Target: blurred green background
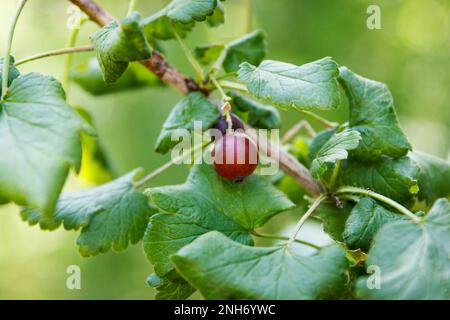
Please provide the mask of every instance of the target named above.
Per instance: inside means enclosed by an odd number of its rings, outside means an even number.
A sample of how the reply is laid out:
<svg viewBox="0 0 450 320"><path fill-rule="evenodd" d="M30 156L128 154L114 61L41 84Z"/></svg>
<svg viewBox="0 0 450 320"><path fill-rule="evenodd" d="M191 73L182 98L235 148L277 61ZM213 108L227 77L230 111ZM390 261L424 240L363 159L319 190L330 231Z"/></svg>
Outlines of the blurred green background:
<svg viewBox="0 0 450 320"><path fill-rule="evenodd" d="M445 158L450 156L450 30L450 2L446 0L388 0L380 1L352 0L226 0L226 25L209 29L205 24L198 24L186 41L191 46L213 42L227 42L249 32L251 28L261 28L267 32L269 45L269 58L300 64L330 55L338 62L367 77L387 83L393 93L400 121L414 148ZM14 205L0 206L0 299L54 299L73 298L102 299L117 298L152 299L155 292L145 284L145 279L153 271L144 254L140 243L123 253L111 253L86 259L79 256L75 243L77 233L64 231L44 232L21 221L18 207ZM181 96L169 88L147 88L109 96L93 97L72 84L68 96L71 104L85 107L92 113L102 142L118 173L122 174L136 167L142 167L149 171L166 162L169 158L155 154L153 147L161 126L171 108ZM13 54L18 59L37 53L64 47L67 37L68 1L46 0L31 0L27 5L19 21L13 46ZM21 72L36 71L62 78L64 57L55 57L26 64L20 67ZM4 52L7 26L15 6L15 0L2 1L0 8L0 51ZM175 41L168 41L164 45L168 59L185 73L193 74ZM183 182L187 172L187 168L177 167L152 181L153 186ZM82 290L66 290L66 268L70 265L80 265L82 274ZM382 30L369 30L366 26L367 8L372 3L381 7ZM117 17L126 15L128 0L98 0L98 2ZM169 1L157 0L140 0L137 7L145 17L163 7ZM282 113L284 131L303 116L290 110ZM78 44L89 44L88 35L98 28L92 23L86 23L80 33ZM65 189L76 190L87 186L72 176ZM339 110L325 115L336 120L345 120L347 110ZM83 53L74 58L76 64L90 57L91 53ZM287 219L293 219L285 214L276 219L281 223Z"/></svg>

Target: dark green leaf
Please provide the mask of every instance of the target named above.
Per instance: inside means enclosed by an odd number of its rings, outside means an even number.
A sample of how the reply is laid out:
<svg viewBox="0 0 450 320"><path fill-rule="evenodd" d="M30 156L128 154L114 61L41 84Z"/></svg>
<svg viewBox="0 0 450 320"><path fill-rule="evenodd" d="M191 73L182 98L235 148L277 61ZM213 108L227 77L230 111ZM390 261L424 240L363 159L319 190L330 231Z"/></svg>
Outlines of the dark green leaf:
<svg viewBox="0 0 450 320"><path fill-rule="evenodd" d="M336 108L340 105L340 96L337 79L339 73L337 65L331 58L327 57L310 63L299 66L287 63L269 60L265 60L257 67L246 62L242 63L239 70L239 79L245 82L250 92L257 98L267 100L280 107L287 108L292 107L299 110L314 109L321 109L325 110Z"/></svg>
<svg viewBox="0 0 450 320"><path fill-rule="evenodd" d="M373 239L382 226L388 223L404 219L406 218L400 214L395 213L386 209L371 198L363 197L352 210L350 215L346 222L343 237L345 244L351 249L355 249L360 248L364 250L368 249Z"/></svg>
<svg viewBox="0 0 450 320"><path fill-rule="evenodd" d="M19 70L15 67L14 63L15 61L13 57L11 56L10 55L10 60L8 78L8 87L10 86L13 80L20 76L20 74ZM2 93L2 84L3 70L4 58L0 58L0 97Z"/></svg>
<svg viewBox="0 0 450 320"><path fill-rule="evenodd" d="M142 20L141 24L145 31L146 36L150 39L159 38L157 39L165 40L170 39L175 37L174 30L182 37L191 29L196 21L204 21L209 16L213 14L217 6L217 0L173 0L168 5L153 15ZM217 21L215 17L213 21Z"/></svg>
<svg viewBox="0 0 450 320"><path fill-rule="evenodd" d="M237 243L217 232L210 232L180 250L172 259L178 272L203 294L206 299L323 299L336 297L344 288L347 278L345 272L347 264L344 252L336 247L330 247L322 250L317 255L306 257L300 256L286 247L254 248Z"/></svg>
<svg viewBox="0 0 450 320"><path fill-rule="evenodd" d="M147 70L145 67L138 63L131 63L129 67L117 81L113 83L105 83L99 64L97 59L93 58L79 65L71 71L70 78L82 88L94 96L120 92L150 86L161 85L161 82L157 76Z"/></svg>
<svg viewBox="0 0 450 320"><path fill-rule="evenodd" d="M161 213L151 217L144 241L144 248L150 261L154 264L155 272L161 277L174 268L168 258L185 245L191 242L201 235L213 230L219 231L237 241L248 244L252 241L247 231L261 226L274 215L293 206L287 198L267 181L256 175L248 176L241 185L227 181L218 176L211 165L204 164L193 167L186 183L180 185L148 189L146 192L149 196L151 201Z"/></svg>
<svg viewBox="0 0 450 320"><path fill-rule="evenodd" d="M370 189L371 190L384 195L398 202L404 203L414 197L419 190L418 184L419 174L419 168L407 157L403 157L395 159L384 157L377 162L364 163L353 160L349 160L346 164L343 164L341 172L341 184Z"/></svg>
<svg viewBox="0 0 450 320"><path fill-rule="evenodd" d="M77 240L80 252L84 257L106 252L111 248L116 251L121 251L126 249L129 243L135 244L142 238L147 224L148 218L154 211L149 205L146 197L134 189L133 182L137 172L135 171L99 187L77 192L62 194L58 202L54 217L46 218L37 211L32 209L24 209L21 213L23 219L28 221L32 225L39 223L41 228L52 230L63 224L66 230L77 230L81 228L81 233Z"/></svg>
<svg viewBox="0 0 450 320"><path fill-rule="evenodd" d="M266 37L265 33L261 30L257 30L240 38L228 44L226 47L227 52L223 64L224 70L227 72L233 72L238 70L241 63L246 62L253 65L259 65L266 55L267 51L267 44Z"/></svg>
<svg viewBox="0 0 450 320"><path fill-rule="evenodd" d="M147 280L148 284L156 289L158 292L155 297L158 300L182 300L186 299L194 293L195 289L188 283L182 278L181 278L175 270L173 270L163 277L160 277L155 274L150 275Z"/></svg>
<svg viewBox="0 0 450 320"><path fill-rule="evenodd" d="M198 46L194 48L194 53L195 57L198 61L204 65L207 65L217 60L221 53L224 48L224 44L209 44L211 45Z"/></svg>
<svg viewBox="0 0 450 320"><path fill-rule="evenodd" d="M152 51L144 35L143 29L140 24L140 15L136 12L134 12L119 23L115 21L110 23L94 33L91 37L91 39L97 52L98 61L102 71L103 77L106 83L116 82L127 69L129 62L142 60L150 58Z"/></svg>
<svg viewBox="0 0 450 320"><path fill-rule="evenodd" d="M171 136L181 130L194 130L194 121L201 122L201 130L206 130L212 127L219 119L221 115L217 107L199 92L192 92L175 105L168 117L164 123L160 134L156 143L156 152L165 154L176 145L180 142L178 141L173 141Z"/></svg>
<svg viewBox="0 0 450 320"><path fill-rule="evenodd" d="M345 224L349 216L352 209L352 205L348 203L343 203L342 207L338 207L333 203L322 203L316 210L313 216L323 222L323 230L333 239L338 242L344 242L342 235L344 231Z"/></svg>
<svg viewBox="0 0 450 320"><path fill-rule="evenodd" d="M352 152L352 156L365 161L373 161L378 159L383 155L387 155L395 158L405 155L411 147L406 137L400 128L394 106L393 98L388 88L385 84L364 78L354 73L345 67L340 67L340 81L344 88L348 96L350 112L349 124L351 128L360 132L362 137L361 143L357 149Z"/></svg>
<svg viewBox="0 0 450 320"><path fill-rule="evenodd" d="M38 208L47 215L52 213L70 168L73 167L78 171L80 167L81 155L81 140L80 135L82 131L93 133L92 129L66 103L64 90L59 82L53 78L35 73L31 73L16 78L12 83L7 94L0 103L0 149L2 153L0 160L0 198L16 202L18 204Z"/></svg>
<svg viewBox="0 0 450 320"><path fill-rule="evenodd" d="M247 114L247 123L251 126L256 128L271 129L279 129L281 125L281 119L278 110L272 106L262 104L246 96L236 92L230 92L226 93L232 98L232 104L236 113L243 113Z"/></svg>
<svg viewBox="0 0 450 320"><path fill-rule="evenodd" d="M367 277L360 278L356 285L358 297L365 299L423 299L427 300L434 299L450 299L450 240L450 202L445 199L438 199L424 220L418 223L409 220L391 223L383 227L375 238L366 263L367 266L378 266L381 278L380 289L369 289L367 285Z"/></svg>
<svg viewBox="0 0 450 320"><path fill-rule="evenodd" d="M327 163L334 163L338 160L342 160L348 158L348 150L352 150L357 147L361 139L360 133L354 130L346 129L343 131L335 134L321 147L317 153L315 158L312 162L310 170L313 177L319 179L324 174L327 169Z"/></svg>
<svg viewBox="0 0 450 320"><path fill-rule="evenodd" d="M429 205L439 197L448 197L450 194L450 164L449 162L431 155L416 151L409 153L409 156L416 165L420 168L419 185L419 192L418 194L419 200L425 200Z"/></svg>

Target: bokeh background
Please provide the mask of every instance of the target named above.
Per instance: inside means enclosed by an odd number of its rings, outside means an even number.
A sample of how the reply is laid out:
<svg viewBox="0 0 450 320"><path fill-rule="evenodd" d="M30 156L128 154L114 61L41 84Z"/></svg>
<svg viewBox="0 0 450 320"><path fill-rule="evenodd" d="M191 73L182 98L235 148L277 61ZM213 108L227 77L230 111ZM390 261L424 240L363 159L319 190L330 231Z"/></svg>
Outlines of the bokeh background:
<svg viewBox="0 0 450 320"><path fill-rule="evenodd" d="M269 58L300 64L331 55L336 61L367 77L387 83L393 93L400 121L414 148L445 158L450 155L450 2L446 0L258 0L226 0L226 25L211 29L200 23L185 41L191 46L213 42L228 42L247 33L253 28L262 28L267 32L269 45ZM21 221L18 207L14 205L0 206L0 299L82 299L129 299L152 299L155 292L145 284L145 279L153 270L143 254L141 243L133 246L123 253L111 253L87 259L80 256L75 245L77 233L64 231L44 232ZM169 158L154 153L153 147L161 126L171 108L181 96L169 88L145 88L109 96L93 97L72 84L68 93L69 103L87 108L92 114L104 147L117 173L122 174L140 166L149 171L166 162ZM37 53L64 47L68 32L66 25L69 2L53 0L30 0L19 21L12 52L17 59ZM62 79L64 57L55 57L26 64L20 67L21 72L37 71ZM7 26L15 6L15 0L3 0L0 6L0 51L4 52ZM168 59L185 73L193 74L175 41L163 43ZM188 168L177 167L153 180L152 185L163 185L183 182ZM82 272L82 290L66 290L66 268L70 265L80 265ZM367 8L372 3L381 7L382 30L369 30L366 26ZM126 15L128 0L98 0L98 2L117 17ZM145 17L163 7L169 1L157 0L140 0L137 7ZM282 113L284 131L303 116L290 110ZM89 44L88 35L98 28L92 23L86 23L80 33L78 44ZM72 190L87 188L86 184L72 176L65 189ZM335 120L344 120L347 116L345 108L325 115ZM313 225L303 233L305 237L318 237L321 228ZM293 222L294 217L284 214L273 223ZM91 53L83 53L74 58L76 64L90 57ZM319 242L328 241L320 235Z"/></svg>

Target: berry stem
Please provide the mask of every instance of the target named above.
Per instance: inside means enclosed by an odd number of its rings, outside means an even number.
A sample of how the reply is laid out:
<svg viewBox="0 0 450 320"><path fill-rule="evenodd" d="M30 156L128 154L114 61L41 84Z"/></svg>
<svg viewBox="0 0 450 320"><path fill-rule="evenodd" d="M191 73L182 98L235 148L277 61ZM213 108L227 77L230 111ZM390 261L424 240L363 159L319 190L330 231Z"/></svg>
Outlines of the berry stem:
<svg viewBox="0 0 450 320"><path fill-rule="evenodd" d="M422 220L405 207L393 200L387 197L377 193L370 190L360 188L356 187L347 186L343 186L336 190L335 194L357 194L371 197L384 203L394 208L412 220L417 223Z"/></svg>
<svg viewBox="0 0 450 320"><path fill-rule="evenodd" d="M205 142L200 144L189 149L187 152L183 152L183 154L177 157L172 159L168 162L153 171L141 179L135 182L134 184L135 188L139 188L143 186L148 182L154 178L158 176L167 170L180 161L182 161L193 154L199 150L201 150L205 147L209 145L212 141L207 141Z"/></svg>
<svg viewBox="0 0 450 320"><path fill-rule="evenodd" d="M83 46L71 48L67 48L59 49L42 53L37 54L32 56L21 59L15 62L15 66L18 66L26 63L29 62L48 57L74 53L81 52L89 52L94 50L94 47L90 45L85 45L87 46Z"/></svg>
<svg viewBox="0 0 450 320"><path fill-rule="evenodd" d="M290 236L289 240L286 247L290 247L295 240L301 228L309 217L312 215L317 208L327 197L327 195L323 194L321 194L311 205L310 207L298 222L295 228L295 230L291 237Z"/></svg>
<svg viewBox="0 0 450 320"><path fill-rule="evenodd" d="M5 56L3 65L2 82L2 92L1 99L2 101L8 90L8 81L9 75L10 57L13 38L18 19L27 1L28 0L21 0L18 4L16 11L11 21L10 27L8 35L8 39L6 45Z"/></svg>
<svg viewBox="0 0 450 320"><path fill-rule="evenodd" d="M280 240L289 240L289 237L287 237L276 235L268 234L264 233L260 233L253 230L252 232L251 230L251 234L257 237L269 239ZM297 239L293 240L297 243L305 245L313 248L317 250L319 250L322 248L319 246L304 240Z"/></svg>

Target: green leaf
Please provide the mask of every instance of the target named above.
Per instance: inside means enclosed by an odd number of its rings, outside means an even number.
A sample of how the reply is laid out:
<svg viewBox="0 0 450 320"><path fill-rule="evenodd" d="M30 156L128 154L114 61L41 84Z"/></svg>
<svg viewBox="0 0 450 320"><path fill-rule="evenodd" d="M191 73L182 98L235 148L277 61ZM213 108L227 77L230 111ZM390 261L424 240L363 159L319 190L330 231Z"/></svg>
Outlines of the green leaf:
<svg viewBox="0 0 450 320"><path fill-rule="evenodd" d="M144 241L144 248L158 275L162 276L174 268L168 258L185 245L191 242L201 235L213 230L220 231L234 240L250 245L252 241L248 231L263 225L274 215L293 206L289 200L266 180L256 175L249 176L240 184L225 180L218 176L211 165L203 164L193 167L186 182L182 185L153 188L146 190L152 204L156 206L161 213L151 217Z"/></svg>
<svg viewBox="0 0 450 320"><path fill-rule="evenodd" d="M199 92L192 92L177 103L164 123L160 134L157 140L155 149L159 153L165 154L176 145L180 142L172 140L172 135L183 129L192 131L194 128L194 121L200 122L202 130L204 131L212 127L219 119L221 115L217 107Z"/></svg>
<svg viewBox="0 0 450 320"><path fill-rule="evenodd" d="M133 12L120 23L114 21L92 34L90 38L97 52L97 57L102 71L103 77L106 83L112 83L119 79L126 70L128 66L129 62L147 59L151 57L152 51L146 39L142 28L140 24L140 16L137 12Z"/></svg>
<svg viewBox="0 0 450 320"><path fill-rule="evenodd" d="M100 66L97 59L92 58L77 66L70 72L70 79L92 95L96 96L114 93L151 86L162 85L162 83L157 76L150 72L143 66L139 63L131 63L129 67L117 81L113 83L105 83Z"/></svg>
<svg viewBox="0 0 450 320"><path fill-rule="evenodd" d="M345 224L349 216L352 209L352 205L348 203L343 203L341 207L337 207L335 203L322 203L316 210L313 217L314 217L321 221L323 226L323 230L333 239L338 242L344 243L342 235L344 231Z"/></svg>
<svg viewBox="0 0 450 320"><path fill-rule="evenodd" d="M222 1L218 1L217 4L217 6L212 15L207 17L207 22L210 26L215 27L216 27L224 23L225 21L225 9L223 4Z"/></svg>
<svg viewBox="0 0 450 320"><path fill-rule="evenodd" d="M319 151L328 140L333 136L336 131L336 129L325 129L327 130L320 131L314 138L309 147L308 159L310 163L316 158Z"/></svg>
<svg viewBox="0 0 450 320"><path fill-rule="evenodd" d="M8 87L12 84L13 80L20 76L20 74L19 70L15 67L14 63L15 61L13 57L11 56L10 55L10 60L8 78ZM3 70L4 58L0 58L0 97L2 93L2 84Z"/></svg>
<svg viewBox="0 0 450 320"><path fill-rule="evenodd" d="M400 214L395 213L386 209L371 198L365 197L360 199L360 200L352 210L351 213L346 222L343 237L345 244L351 249L355 249L359 248L366 250L369 248L373 239L382 226L388 223L404 219L406 218Z"/></svg>
<svg viewBox="0 0 450 320"><path fill-rule="evenodd" d="M209 44L211 45L196 46L194 49L194 55L197 60L202 64L207 65L217 60L221 53L224 48L224 44Z"/></svg>
<svg viewBox="0 0 450 320"><path fill-rule="evenodd" d="M376 236L366 262L367 266L374 265L378 266L381 272L381 288L370 290L367 285L367 277L360 278L356 285L357 296L364 299L422 299L426 300L450 298L450 239L450 202L445 199L438 199L426 217L419 224L408 220L385 225Z"/></svg>
<svg viewBox="0 0 450 320"><path fill-rule="evenodd" d="M187 32L191 30L194 25L195 21L203 21L207 19L207 17L213 15L218 3L217 0L174 0L165 7L153 15L142 20L141 23L145 31L146 36L150 39L156 39L167 40L175 37L174 30L181 36L184 37Z"/></svg>
<svg viewBox="0 0 450 320"><path fill-rule="evenodd" d="M12 83L3 101L0 101L0 149L2 153L0 160L0 198L15 202L20 205L24 205L41 209L47 215L52 213L70 168L73 167L78 171L80 167L81 155L81 140L80 135L83 130L93 135L93 131L71 108L65 101L65 93L60 83L54 78L35 73L31 73L16 78Z"/></svg>
<svg viewBox="0 0 450 320"><path fill-rule="evenodd" d="M233 72L238 70L241 63L246 62L253 65L259 65L266 55L267 53L267 44L266 37L265 33L261 30L256 30L228 44L226 47L227 52L223 64L224 70L227 72Z"/></svg>
<svg viewBox="0 0 450 320"><path fill-rule="evenodd" d="M190 283L201 292L206 299L318 299L333 298L344 289L347 278L345 272L347 264L344 252L336 247L331 247L321 250L319 254L306 257L300 256L286 247L254 248L237 243L217 232L210 232L180 250L172 259L178 272Z"/></svg>
<svg viewBox="0 0 450 320"><path fill-rule="evenodd" d="M194 293L196 289L195 289L188 283L174 270L163 277L160 277L155 274L150 275L147 280L147 283L151 286L155 288L158 292L155 297L155 299L160 300L182 300L186 299Z"/></svg>
<svg viewBox="0 0 450 320"><path fill-rule="evenodd" d="M98 137L92 137L82 132L82 154L81 169L78 175L85 181L92 184L103 184L112 180L114 175L114 171L110 162ZM88 111L77 106L76 110L86 122L94 128L95 128L94 122Z"/></svg>
<svg viewBox="0 0 450 320"><path fill-rule="evenodd" d="M348 158L348 150L352 150L357 147L361 139L360 133L354 130L346 129L343 131L335 134L321 147L311 165L310 170L314 178L319 179L324 174L327 169L327 163L334 163L338 160L342 160Z"/></svg>
<svg viewBox="0 0 450 320"><path fill-rule="evenodd" d="M239 70L239 79L244 82L251 93L257 98L267 100L280 107L287 108L292 107L299 110L318 109L326 110L337 108L340 104L340 96L337 79L339 73L337 65L331 58L327 57L301 66L270 60L265 60L257 67L246 62L242 63Z"/></svg>
<svg viewBox="0 0 450 320"><path fill-rule="evenodd" d="M134 244L142 239L149 217L154 211L149 205L146 197L134 189L133 182L138 170L136 170L128 174L101 186L78 192L63 193L58 201L54 217L47 218L41 215L38 211L27 208L21 211L22 218L32 225L39 223L42 229L54 230L62 224L66 230L77 230L81 228L81 233L77 240L81 256L90 256L106 252L111 248L116 251L121 251L126 249L130 243Z"/></svg>
<svg viewBox="0 0 450 320"><path fill-rule="evenodd" d="M425 153L415 151L409 153L409 156L416 165L420 168L419 185L419 191L418 196L419 200L425 200L428 205L440 197L448 197L450 194L450 163L447 161Z"/></svg>
<svg viewBox="0 0 450 320"><path fill-rule="evenodd" d="M385 84L361 77L345 67L341 67L339 79L345 90L348 98L350 111L349 124L350 128L361 132L362 139L358 148L351 153L353 157L366 161L373 161L378 159L383 155L387 155L396 158L405 155L411 147L398 122L397 116L395 112L393 98L388 88Z"/></svg>
<svg viewBox="0 0 450 320"><path fill-rule="evenodd" d="M370 163L364 163L353 160L349 160L347 163L343 163L340 177L341 185L347 185L370 189L371 190L384 195L400 203L405 203L416 195L419 189L418 185L419 173L419 169L412 160L407 157L403 157L396 159L386 157L382 157L379 161Z"/></svg>
<svg viewBox="0 0 450 320"><path fill-rule="evenodd" d="M237 92L232 91L227 93L228 96L232 98L232 106L235 108L233 109L237 114L242 113L246 114L247 122L250 126L258 128L269 129L279 129L281 125L281 120L280 115L277 109L272 106L262 104L248 97Z"/></svg>

